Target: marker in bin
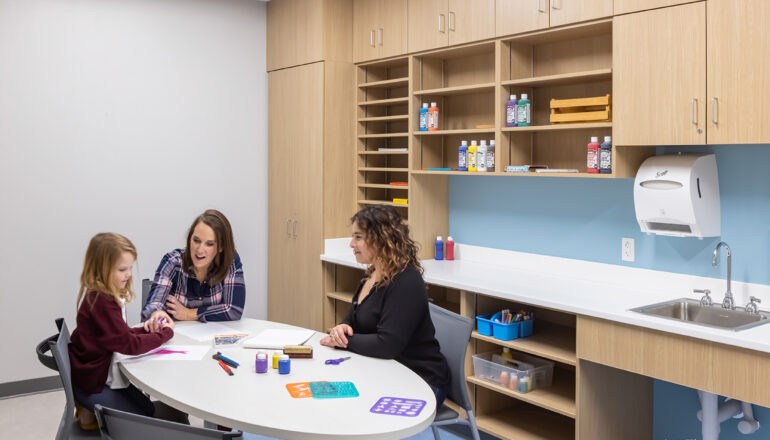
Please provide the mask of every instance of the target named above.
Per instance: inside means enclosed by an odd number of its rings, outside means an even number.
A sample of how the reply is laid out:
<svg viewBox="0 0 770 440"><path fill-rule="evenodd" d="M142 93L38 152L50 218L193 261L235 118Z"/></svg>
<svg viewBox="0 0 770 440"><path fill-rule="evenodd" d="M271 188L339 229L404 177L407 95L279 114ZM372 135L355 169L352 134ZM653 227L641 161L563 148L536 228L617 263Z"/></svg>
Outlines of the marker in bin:
<svg viewBox="0 0 770 440"><path fill-rule="evenodd" d="M515 322L533 319L533 312L529 312L522 310L515 314L512 314L509 309L505 309L500 312L500 318L495 318L495 322L498 322L504 324L509 324Z"/></svg>

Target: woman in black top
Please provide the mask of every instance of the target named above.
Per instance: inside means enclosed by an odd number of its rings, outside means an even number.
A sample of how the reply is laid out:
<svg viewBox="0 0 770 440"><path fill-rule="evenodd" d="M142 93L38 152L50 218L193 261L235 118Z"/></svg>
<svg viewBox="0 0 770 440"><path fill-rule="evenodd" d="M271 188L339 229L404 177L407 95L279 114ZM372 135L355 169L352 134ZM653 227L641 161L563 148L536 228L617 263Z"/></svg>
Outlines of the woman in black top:
<svg viewBox="0 0 770 440"><path fill-rule="evenodd" d="M353 298L353 303L342 323L331 329L329 336L322 339L321 345L344 348L359 354L384 359L394 359L406 366L423 378L431 387L436 395L437 407L440 407L446 395L445 388L449 383L450 373L435 336L435 330L430 317L426 290L422 275L422 268L417 257L417 246L409 236L408 227L394 208L388 206L372 205L361 210L352 217L352 237L350 245L358 262L369 266Z"/></svg>

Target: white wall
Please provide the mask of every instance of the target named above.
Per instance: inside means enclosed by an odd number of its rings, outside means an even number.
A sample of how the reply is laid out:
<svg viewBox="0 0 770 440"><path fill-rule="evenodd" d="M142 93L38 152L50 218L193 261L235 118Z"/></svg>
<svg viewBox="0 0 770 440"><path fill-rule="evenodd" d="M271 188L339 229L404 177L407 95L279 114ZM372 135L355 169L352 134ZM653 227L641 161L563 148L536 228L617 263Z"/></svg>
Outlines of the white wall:
<svg viewBox="0 0 770 440"><path fill-rule="evenodd" d="M187 228L196 215L211 206L225 212L233 226L237 248L243 260L247 288L246 317L266 318L267 172L267 75L265 71L265 3L253 0L0 0L0 339L3 353L14 356L14 362L0 362L0 383L53 375L34 357L34 344L55 332L54 318L62 315L73 329L79 275L88 239L97 232L114 231L128 236L138 248L139 258L134 277L134 290L140 295L142 277L151 277L164 252L183 246ZM127 307L129 322L137 322L140 308L138 299Z"/></svg>

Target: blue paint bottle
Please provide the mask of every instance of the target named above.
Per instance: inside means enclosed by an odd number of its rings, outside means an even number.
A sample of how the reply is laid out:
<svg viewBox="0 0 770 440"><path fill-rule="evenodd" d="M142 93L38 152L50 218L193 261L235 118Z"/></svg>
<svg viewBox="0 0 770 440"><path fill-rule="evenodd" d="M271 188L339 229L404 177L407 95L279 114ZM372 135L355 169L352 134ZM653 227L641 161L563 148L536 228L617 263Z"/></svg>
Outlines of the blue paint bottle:
<svg viewBox="0 0 770 440"><path fill-rule="evenodd" d="M281 355L278 364L278 370L279 374L289 374L291 369L290 364L290 360L288 355Z"/></svg>
<svg viewBox="0 0 770 440"><path fill-rule="evenodd" d="M435 260L442 260L444 259L443 254L443 241L441 236L438 236L436 241L435 244Z"/></svg>
<svg viewBox="0 0 770 440"><path fill-rule="evenodd" d="M419 114L419 131L428 131L428 114L429 112L428 103L424 103L421 108Z"/></svg>
<svg viewBox="0 0 770 440"><path fill-rule="evenodd" d="M459 148L458 165L458 171L468 171L467 160L467 156L468 148L467 141L461 141L461 144Z"/></svg>

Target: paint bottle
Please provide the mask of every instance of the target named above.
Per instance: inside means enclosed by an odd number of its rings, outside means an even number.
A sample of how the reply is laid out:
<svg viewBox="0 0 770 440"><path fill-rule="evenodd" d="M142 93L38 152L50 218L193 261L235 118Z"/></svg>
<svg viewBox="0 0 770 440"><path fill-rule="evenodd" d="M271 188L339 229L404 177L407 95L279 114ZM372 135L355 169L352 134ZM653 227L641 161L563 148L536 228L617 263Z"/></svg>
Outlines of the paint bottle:
<svg viewBox="0 0 770 440"><path fill-rule="evenodd" d="M272 356L272 368L274 369L278 369L281 355L279 352L274 352Z"/></svg>
<svg viewBox="0 0 770 440"><path fill-rule="evenodd" d="M487 170L486 164L487 146L485 140L481 140L480 146L477 149L476 157L477 171L480 172L486 172Z"/></svg>
<svg viewBox="0 0 770 440"><path fill-rule="evenodd" d="M501 356L505 359L513 360L513 357L509 347L503 347L503 351Z"/></svg>
<svg viewBox="0 0 770 440"><path fill-rule="evenodd" d="M468 171L475 172L477 171L476 160L477 145L475 140L471 140L471 144L468 148L467 163L468 167Z"/></svg>
<svg viewBox="0 0 770 440"><path fill-rule="evenodd" d="M432 102L429 111L429 115L428 122L429 120L428 129L430 131L437 131L439 128L439 110L436 102Z"/></svg>
<svg viewBox="0 0 770 440"><path fill-rule="evenodd" d="M488 172L495 172L495 140L490 140L490 144L487 149L486 158L486 167Z"/></svg>
<svg viewBox="0 0 770 440"><path fill-rule="evenodd" d="M290 359L288 355L284 354L280 356L280 360L279 358L278 366L279 374L289 374L291 369Z"/></svg>
<svg viewBox="0 0 770 440"><path fill-rule="evenodd" d="M531 389L531 380L529 376L525 376L519 379L518 390L521 393L528 393Z"/></svg>
<svg viewBox="0 0 770 440"><path fill-rule="evenodd" d="M517 107L516 109L517 103L517 98L515 94L511 94L507 102L506 107L506 127L513 127L517 126L516 119Z"/></svg>
<svg viewBox="0 0 770 440"><path fill-rule="evenodd" d="M419 131L428 131L428 114L429 112L428 107L428 103L423 103L419 113Z"/></svg>
<svg viewBox="0 0 770 440"><path fill-rule="evenodd" d="M612 166L612 151L611 136L604 136L604 142L600 145L599 158L599 172L602 174L610 174Z"/></svg>
<svg viewBox="0 0 770 440"><path fill-rule="evenodd" d="M446 244L446 260L454 260L454 242L451 236L448 236Z"/></svg>
<svg viewBox="0 0 770 440"><path fill-rule="evenodd" d="M600 145L598 142L598 137L591 137L591 142L587 146L587 173L599 173L599 153Z"/></svg>
<svg viewBox="0 0 770 440"><path fill-rule="evenodd" d="M463 140L459 148L458 163L458 171L468 171L468 167L467 158L468 150L467 141Z"/></svg>
<svg viewBox="0 0 770 440"><path fill-rule="evenodd" d="M510 373L509 384L509 389L517 392L519 384L519 380L518 375L514 373Z"/></svg>
<svg viewBox="0 0 770 440"><path fill-rule="evenodd" d="M267 354L259 352L256 356L255 365L256 373L261 374L266 373L268 369L268 365Z"/></svg>
<svg viewBox="0 0 770 440"><path fill-rule="evenodd" d="M444 257L443 254L444 249L442 238L441 236L438 236L435 243L435 260L443 260Z"/></svg>
<svg viewBox="0 0 770 440"><path fill-rule="evenodd" d="M527 94L522 94L516 105L517 112L516 113L516 120L517 126L531 126L531 110L530 101Z"/></svg>

